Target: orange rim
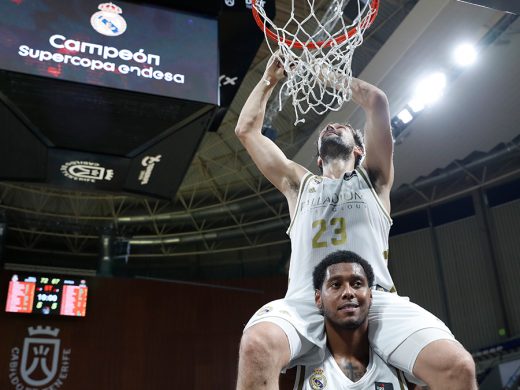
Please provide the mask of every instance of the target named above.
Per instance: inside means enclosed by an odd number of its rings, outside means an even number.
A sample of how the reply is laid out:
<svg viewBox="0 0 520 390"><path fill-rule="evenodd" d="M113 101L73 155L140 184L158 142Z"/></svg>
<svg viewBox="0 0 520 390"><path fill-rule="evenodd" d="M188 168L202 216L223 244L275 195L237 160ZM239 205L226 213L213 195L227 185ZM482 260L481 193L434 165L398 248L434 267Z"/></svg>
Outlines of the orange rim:
<svg viewBox="0 0 520 390"><path fill-rule="evenodd" d="M315 49L330 46L341 43L350 38L358 31L357 27L348 30L346 34L342 34L336 38L321 41L301 43L287 38L280 37L274 32L267 27L256 9L256 0L253 0L253 5L252 10L254 19L261 30L264 31L268 38L277 42L282 42L289 46L291 46L300 49L306 47L310 49ZM371 13L365 17L361 23L364 28L367 28L371 26L377 15L379 6L379 0L371 0Z"/></svg>

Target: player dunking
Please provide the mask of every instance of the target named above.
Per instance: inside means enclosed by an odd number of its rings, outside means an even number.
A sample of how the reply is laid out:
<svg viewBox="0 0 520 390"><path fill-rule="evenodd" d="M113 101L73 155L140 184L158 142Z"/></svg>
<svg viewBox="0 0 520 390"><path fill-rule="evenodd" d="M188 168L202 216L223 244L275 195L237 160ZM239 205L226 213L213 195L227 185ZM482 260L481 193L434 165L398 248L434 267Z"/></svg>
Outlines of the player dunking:
<svg viewBox="0 0 520 390"><path fill-rule="evenodd" d="M268 304L258 311L248 323L241 340L237 389L277 389L279 372L283 369L299 364L312 364L317 351L325 352L323 318L314 305L314 292L312 286L312 271L317 262L328 254L339 249L354 251L369 262L374 269L376 284L385 291L373 291L373 301L369 315L369 338L373 349L385 362L424 382L432 389L476 389L474 364L470 354L458 343L445 325L433 315L404 298L392 293L393 283L386 265L385 254L387 250L390 225L390 191L393 180L393 142L390 129L388 101L384 93L374 86L357 79L352 80L352 98L365 112L366 120L363 145L359 136L350 126L336 123L327 125L320 133L318 141L318 163L324 174L317 177L300 165L288 159L278 147L261 133L267 102L275 86L285 75L280 62L274 55L268 63L263 78L252 91L241 112L235 132L257 166L267 179L286 196L292 221L289 230L292 248L288 290L285 298ZM364 154L363 163L358 163Z"/></svg>

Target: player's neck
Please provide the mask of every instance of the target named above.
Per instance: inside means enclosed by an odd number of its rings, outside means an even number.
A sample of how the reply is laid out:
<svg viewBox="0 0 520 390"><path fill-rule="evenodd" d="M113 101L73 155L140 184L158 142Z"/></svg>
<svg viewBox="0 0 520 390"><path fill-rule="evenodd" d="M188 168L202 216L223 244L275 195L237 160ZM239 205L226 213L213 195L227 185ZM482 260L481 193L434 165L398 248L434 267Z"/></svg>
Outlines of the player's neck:
<svg viewBox="0 0 520 390"><path fill-rule="evenodd" d="M325 326L327 334L327 344L329 349L336 360L345 358L352 359L368 364L369 356L368 325L367 321L356 329L342 329L326 321Z"/></svg>
<svg viewBox="0 0 520 390"><path fill-rule="evenodd" d="M346 160L341 158L335 159L330 159L323 163L323 176L333 179L342 179L346 173L351 173L355 168L355 160L353 156Z"/></svg>

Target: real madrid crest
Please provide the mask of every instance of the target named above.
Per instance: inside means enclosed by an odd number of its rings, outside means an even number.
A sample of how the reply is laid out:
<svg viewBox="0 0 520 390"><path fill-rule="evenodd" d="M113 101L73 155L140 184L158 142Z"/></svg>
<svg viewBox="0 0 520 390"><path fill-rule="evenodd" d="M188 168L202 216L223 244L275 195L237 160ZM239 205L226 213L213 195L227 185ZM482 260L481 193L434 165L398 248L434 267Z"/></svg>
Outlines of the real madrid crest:
<svg viewBox="0 0 520 390"><path fill-rule="evenodd" d="M118 36L126 32L127 24L124 18L120 14L122 13L122 9L113 3L103 3L98 6L99 11L93 14L91 18L91 24L94 29L101 34L108 36Z"/></svg>
<svg viewBox="0 0 520 390"><path fill-rule="evenodd" d="M309 383L312 389L314 390L318 390L325 389L327 384L327 380L324 374L324 370L320 368L314 368L313 373L309 379Z"/></svg>

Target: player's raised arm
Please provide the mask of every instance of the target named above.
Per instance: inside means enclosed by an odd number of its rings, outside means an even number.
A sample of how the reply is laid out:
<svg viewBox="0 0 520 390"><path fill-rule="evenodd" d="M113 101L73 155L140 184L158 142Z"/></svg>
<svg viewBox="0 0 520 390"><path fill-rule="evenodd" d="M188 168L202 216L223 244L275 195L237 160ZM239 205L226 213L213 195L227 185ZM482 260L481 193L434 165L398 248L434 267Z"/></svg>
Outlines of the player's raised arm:
<svg viewBox="0 0 520 390"><path fill-rule="evenodd" d="M378 88L364 81L354 78L351 83L352 97L355 103L359 104L365 112L366 120L364 136L365 146L365 158L363 162L363 166L368 172L376 190L388 211L390 212L390 203L389 196L394 177L393 156L393 142L390 122L389 105L385 93Z"/></svg>
<svg viewBox="0 0 520 390"><path fill-rule="evenodd" d="M278 81L284 77L284 70L279 60L274 55L269 61L262 79L255 87L249 96L241 111L235 131L236 134L257 166L264 176L288 198L298 190L300 179L308 170L287 158L277 145L261 133L267 102Z"/></svg>

